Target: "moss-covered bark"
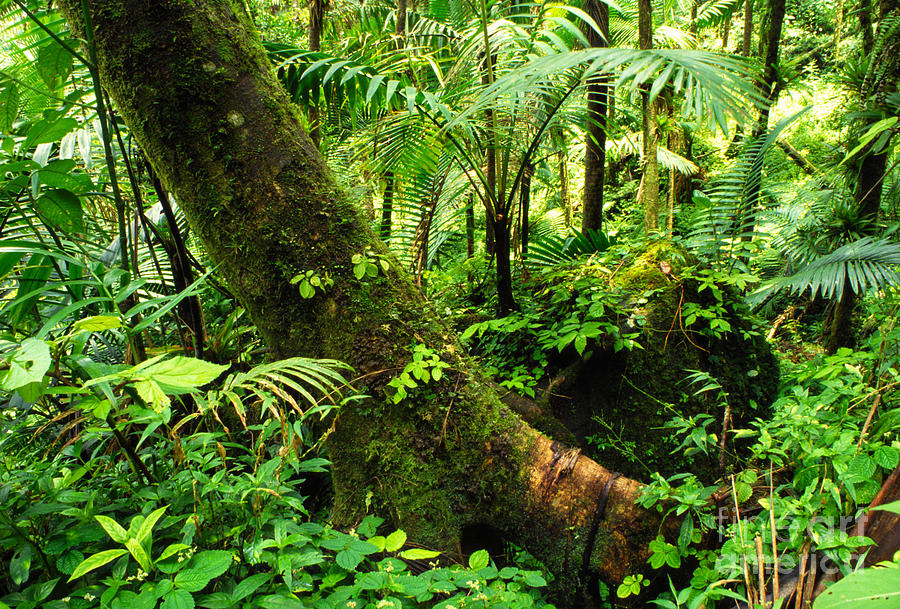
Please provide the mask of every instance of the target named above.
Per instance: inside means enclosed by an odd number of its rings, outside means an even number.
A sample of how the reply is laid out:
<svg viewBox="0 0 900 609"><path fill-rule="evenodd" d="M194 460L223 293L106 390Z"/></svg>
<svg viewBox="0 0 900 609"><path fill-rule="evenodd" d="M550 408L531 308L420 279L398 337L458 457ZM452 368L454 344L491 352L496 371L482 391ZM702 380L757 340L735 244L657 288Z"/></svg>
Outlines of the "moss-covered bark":
<svg viewBox="0 0 900 609"><path fill-rule="evenodd" d="M575 585L599 498L610 480L610 472L537 434L503 406L463 354L454 336L429 308L407 277L395 268L373 279L356 280L350 258L369 250L388 256L356 207L343 196L302 127L296 112L272 75L240 0L89 0L102 81L167 188L176 195L191 225L276 354L328 357L349 361L365 379L371 400L341 413L329 444L336 490L336 517L350 525L371 505L421 542L455 550L467 525L489 524L522 542ZM639 484L621 477L613 482L590 562L591 570L614 582L644 564L646 538L656 534L654 518L633 507ZM386 382L408 361L414 343L425 343L452 366L448 375L397 405L384 398ZM302 299L290 278L308 269L330 274L335 285L312 299ZM80 0L62 0L59 4L80 36L85 37Z"/></svg>

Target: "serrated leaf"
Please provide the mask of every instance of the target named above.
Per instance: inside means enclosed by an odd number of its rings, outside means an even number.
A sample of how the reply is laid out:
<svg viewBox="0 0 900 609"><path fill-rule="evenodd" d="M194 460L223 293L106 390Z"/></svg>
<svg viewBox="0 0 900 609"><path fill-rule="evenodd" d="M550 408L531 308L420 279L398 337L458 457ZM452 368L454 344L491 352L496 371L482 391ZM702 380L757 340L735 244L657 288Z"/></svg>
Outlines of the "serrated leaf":
<svg viewBox="0 0 900 609"><path fill-rule="evenodd" d="M524 583L530 587L534 588L539 587L543 587L547 586L547 582L540 574L536 572L531 571L525 573L524 578Z"/></svg>
<svg viewBox="0 0 900 609"><path fill-rule="evenodd" d="M396 552L401 549L406 542L407 536L405 532L401 530L397 530L386 537L385 541L384 550L388 552Z"/></svg>
<svg viewBox="0 0 900 609"><path fill-rule="evenodd" d="M748 484L744 482L736 482L735 485L736 499L739 504L744 502L748 500L752 494L752 487Z"/></svg>
<svg viewBox="0 0 900 609"><path fill-rule="evenodd" d="M900 451L898 451L894 448L889 446L881 446L873 453L873 458L878 465L885 469L890 470L895 469L900 461Z"/></svg>
<svg viewBox="0 0 900 609"><path fill-rule="evenodd" d="M192 594L184 590L175 589L164 595L161 609L194 609L195 605Z"/></svg>
<svg viewBox="0 0 900 609"><path fill-rule="evenodd" d="M68 580L70 582L87 573L101 567L115 559L128 553L125 549L116 549L100 552L88 557L78 565Z"/></svg>
<svg viewBox="0 0 900 609"><path fill-rule="evenodd" d="M364 555L350 548L339 551L335 557L337 564L346 570L351 571L355 570L360 563L364 559Z"/></svg>
<svg viewBox="0 0 900 609"><path fill-rule="evenodd" d="M77 550L70 548L57 558L56 565L60 572L64 574L72 574L80 563L84 560L84 554Z"/></svg>
<svg viewBox="0 0 900 609"><path fill-rule="evenodd" d="M358 587L363 590L377 590L388 587L388 574L384 572L369 572L358 575L355 584Z"/></svg>
<svg viewBox="0 0 900 609"><path fill-rule="evenodd" d="M488 552L482 548L470 555L468 562L469 568L476 571L485 567L489 564L490 558Z"/></svg>

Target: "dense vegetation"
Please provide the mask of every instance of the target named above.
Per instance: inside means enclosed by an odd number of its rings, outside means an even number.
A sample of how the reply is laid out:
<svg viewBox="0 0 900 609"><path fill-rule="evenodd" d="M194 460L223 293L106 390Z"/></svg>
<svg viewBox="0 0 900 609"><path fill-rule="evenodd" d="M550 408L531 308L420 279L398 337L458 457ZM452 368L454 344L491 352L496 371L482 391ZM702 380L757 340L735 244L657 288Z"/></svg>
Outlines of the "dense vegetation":
<svg viewBox="0 0 900 609"><path fill-rule="evenodd" d="M523 2L218 0L197 4L196 14L235 16L186 28L210 44L156 64L178 41L165 28L184 0L0 1L0 608L340 608L582 606L892 608L900 603L900 345L900 172L896 133L900 128L900 5L891 0L856 7L813 0L527 3ZM268 80L239 74L233 91L246 106L220 107L232 70L255 70L271 63L276 92L255 107L247 83ZM259 138L256 116L275 116L271 130L301 122L307 133ZM133 6L146 6L155 27L127 32ZM122 39L142 45L113 52L108 24L122 24ZM266 145L303 150L300 170ZM282 202L287 166L298 194ZM240 28L252 20L264 47Z"/></svg>

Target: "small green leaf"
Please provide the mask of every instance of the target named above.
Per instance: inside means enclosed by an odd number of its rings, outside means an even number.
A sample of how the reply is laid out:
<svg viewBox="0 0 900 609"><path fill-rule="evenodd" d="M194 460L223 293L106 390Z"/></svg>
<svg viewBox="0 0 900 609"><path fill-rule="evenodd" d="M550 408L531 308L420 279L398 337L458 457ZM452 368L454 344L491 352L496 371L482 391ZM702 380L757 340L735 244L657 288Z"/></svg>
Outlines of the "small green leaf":
<svg viewBox="0 0 900 609"><path fill-rule="evenodd" d="M9 390L16 390L32 383L40 383L52 362L49 347L46 342L32 337L24 340L8 361L9 365L9 370L0 373L0 387Z"/></svg>
<svg viewBox="0 0 900 609"><path fill-rule="evenodd" d="M161 609L194 609L195 605L193 597L190 593L184 590L175 589L166 594L163 598Z"/></svg>
<svg viewBox="0 0 900 609"><path fill-rule="evenodd" d="M900 514L900 499L892 502L873 507L872 510L884 511L896 514Z"/></svg>
<svg viewBox="0 0 900 609"><path fill-rule="evenodd" d="M68 580L70 582L97 568L101 567L115 559L128 553L125 549L116 549L100 552L88 557L78 565Z"/></svg>
<svg viewBox="0 0 900 609"><path fill-rule="evenodd" d="M41 78L50 90L54 90L59 87L61 83L65 82L72 70L73 62L73 57L70 52L53 39L40 47L38 51L36 69Z"/></svg>
<svg viewBox="0 0 900 609"><path fill-rule="evenodd" d="M470 555L468 562L469 568L476 571L485 567L489 564L490 558L488 552L482 548Z"/></svg>
<svg viewBox="0 0 900 609"><path fill-rule="evenodd" d="M416 548L411 548L400 553L400 557L407 560L429 560L440 556L441 552Z"/></svg>
<svg viewBox="0 0 900 609"><path fill-rule="evenodd" d="M890 446L881 446L874 452L873 457L876 463L883 468L888 470L892 470L896 468L900 459L900 451Z"/></svg>
<svg viewBox="0 0 900 609"><path fill-rule="evenodd" d="M214 380L229 368L225 365L218 365L198 359L180 356L176 356L169 359L163 360L145 368L136 367L134 370L144 376L168 388L183 389L192 389L206 384Z"/></svg>
<svg viewBox="0 0 900 609"><path fill-rule="evenodd" d="M9 564L9 573L11 578L16 585L20 586L26 582L29 578L32 558L32 549L31 545L26 544L20 551L15 554Z"/></svg>
<svg viewBox="0 0 900 609"><path fill-rule="evenodd" d="M18 89L15 83L8 83L0 92L0 132L9 132L18 115L20 103L20 97Z"/></svg>
<svg viewBox="0 0 900 609"><path fill-rule="evenodd" d="M60 572L64 574L72 574L80 563L84 560L84 555L76 549L71 548L67 550L57 558L56 565Z"/></svg>
<svg viewBox="0 0 900 609"><path fill-rule="evenodd" d="M314 288L310 284L308 280L304 279L299 286L299 292L302 298L309 299L313 297L315 293Z"/></svg>
<svg viewBox="0 0 900 609"><path fill-rule="evenodd" d="M348 548L337 553L335 559L338 565L348 571L352 571L356 569L364 557L363 554Z"/></svg>
<svg viewBox="0 0 900 609"><path fill-rule="evenodd" d="M96 515L95 518L111 538L114 541L118 543L124 543L128 537L127 531L113 519L109 517L101 515Z"/></svg>
<svg viewBox="0 0 900 609"><path fill-rule="evenodd" d="M147 573L152 569L152 563L146 550L140 542L133 538L125 539L125 545L132 556Z"/></svg>
<svg viewBox="0 0 900 609"><path fill-rule="evenodd" d="M407 536L405 532L401 530L397 530L386 537L384 550L388 552L395 552L401 549L407 540Z"/></svg>
<svg viewBox="0 0 900 609"><path fill-rule="evenodd" d="M123 327L121 320L117 317L106 315L98 315L89 317L77 321L72 325L76 331L94 332Z"/></svg>
<svg viewBox="0 0 900 609"><path fill-rule="evenodd" d="M21 150L27 150L34 146L44 143L51 143L59 140L68 133L78 127L78 123L74 118L51 119L47 118L39 121L33 125L28 131L26 139Z"/></svg>
<svg viewBox="0 0 900 609"><path fill-rule="evenodd" d="M260 573L248 577L237 584L232 592L231 596L235 601L239 601L253 593L260 587L272 579L272 575L268 573Z"/></svg>
<svg viewBox="0 0 900 609"><path fill-rule="evenodd" d="M538 572L531 571L525 572L524 579L524 583L530 587L534 588L547 586L546 580Z"/></svg>

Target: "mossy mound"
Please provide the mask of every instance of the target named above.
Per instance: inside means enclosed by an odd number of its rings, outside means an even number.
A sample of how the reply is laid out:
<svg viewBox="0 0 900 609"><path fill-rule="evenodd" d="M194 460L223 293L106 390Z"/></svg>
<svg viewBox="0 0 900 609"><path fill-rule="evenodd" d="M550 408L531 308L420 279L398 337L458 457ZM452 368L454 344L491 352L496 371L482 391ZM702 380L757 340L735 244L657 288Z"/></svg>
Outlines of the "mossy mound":
<svg viewBox="0 0 900 609"><path fill-rule="evenodd" d="M720 448L723 425L732 430L764 413L776 396L779 373L777 362L763 335L755 330L752 319L734 287L722 284L711 271L699 269L684 253L671 247L656 246L607 276L596 277L621 297L620 327L638 329L640 349L613 351L602 339L567 385L564 398L554 398L554 407L573 432L590 446L584 450L604 465L634 478L646 480L656 470L666 476L687 469L710 481L722 474ZM696 428L708 421L705 431L716 436L703 453L695 444L679 449L682 438L665 425L677 416L697 421ZM703 371L723 388L696 394L706 383L691 384L687 377L694 371ZM729 463L737 448L730 441L725 445L724 463Z"/></svg>
<svg viewBox="0 0 900 609"><path fill-rule="evenodd" d="M529 423L562 443L579 442L584 452L607 467L641 480L649 480L654 471L667 475L691 470L710 482L723 473L720 458L723 424L731 430L764 413L776 396L779 370L774 356L733 284L743 278L713 273L674 245L662 241L639 253L554 268L521 285L531 297L521 296L522 310L503 319L474 322L463 336L471 336L470 350L499 371L501 379L514 390L517 383L534 396L537 408L512 405ZM683 437L667 424L677 417L693 422L684 426L690 435L694 428L706 429L704 452L693 441L679 449ZM730 441L725 444L725 465L731 462L738 449ZM705 383L692 383L688 377L699 371L709 376ZM542 387L522 384L530 373L541 379ZM721 389L697 393L712 382L721 384Z"/></svg>

